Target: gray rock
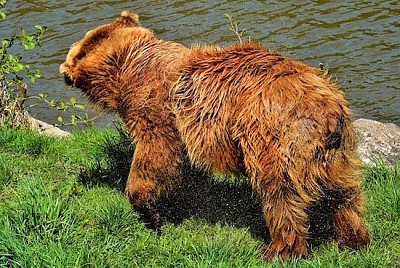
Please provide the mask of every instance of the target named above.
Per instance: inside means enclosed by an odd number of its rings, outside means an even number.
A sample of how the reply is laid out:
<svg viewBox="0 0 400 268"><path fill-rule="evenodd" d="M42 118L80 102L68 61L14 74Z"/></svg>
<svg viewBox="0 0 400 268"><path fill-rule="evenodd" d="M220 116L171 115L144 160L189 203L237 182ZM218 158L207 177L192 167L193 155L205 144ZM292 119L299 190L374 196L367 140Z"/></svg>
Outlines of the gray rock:
<svg viewBox="0 0 400 268"><path fill-rule="evenodd" d="M395 162L400 163L400 127L391 123L382 123L377 121L366 119L359 119L353 122L354 127L359 140L358 143L358 151L362 161L368 164L373 164L376 160L381 158L386 164L392 166Z"/></svg>
<svg viewBox="0 0 400 268"><path fill-rule="evenodd" d="M55 126L51 125L47 123L37 119L33 117L28 118L31 122L31 128L36 130L40 133L38 134L44 135L60 137L65 137L71 134Z"/></svg>

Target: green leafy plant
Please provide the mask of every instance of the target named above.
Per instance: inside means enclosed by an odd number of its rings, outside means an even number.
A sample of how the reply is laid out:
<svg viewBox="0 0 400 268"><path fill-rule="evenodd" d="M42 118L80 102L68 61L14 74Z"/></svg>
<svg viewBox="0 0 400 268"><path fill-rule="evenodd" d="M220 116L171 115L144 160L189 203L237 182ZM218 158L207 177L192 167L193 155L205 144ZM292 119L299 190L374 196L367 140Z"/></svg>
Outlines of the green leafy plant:
<svg viewBox="0 0 400 268"><path fill-rule="evenodd" d="M29 98L44 102L50 107L63 111L66 111L71 109L80 111L85 109L84 105L78 103L74 97L67 101L49 100L47 94L41 93L34 96L27 96L28 83L34 83L39 79L43 77L41 70L34 68L24 62L21 53L14 54L10 51L12 47L17 47L25 53L42 45L41 41L47 27L36 25L34 33L30 33L23 29L18 33L11 36L0 41L0 125L9 125L13 127L33 128L34 123L28 113L24 108L25 101ZM96 118L89 118L88 114L83 115L74 114L70 116L70 121L65 120L63 116L58 116L55 126L66 125L76 126L79 122L90 126ZM0 0L0 20L6 19L7 15L3 11L7 2L6 0ZM30 106L30 108L38 104L36 103Z"/></svg>
<svg viewBox="0 0 400 268"><path fill-rule="evenodd" d="M245 29L240 30L239 27L239 26L241 23L241 21L233 18L230 14L224 14L225 17L229 20L230 24L230 30L235 33L235 34L239 40L240 43L244 42L243 41L244 36L247 30ZM250 35L249 37L249 42L250 40Z"/></svg>
<svg viewBox="0 0 400 268"><path fill-rule="evenodd" d="M41 101L46 103L50 107L65 112L71 110L77 111L79 112L85 110L85 106L77 102L76 98L71 97L68 101L62 100L49 100L48 95L44 93L41 93L37 95L29 98L35 98ZM79 124L83 124L87 126L93 125L94 121L101 115L101 112L98 116L90 117L86 112L84 115L74 114L70 115L69 121L66 121L63 116L57 116L57 123L53 124L56 126L76 126Z"/></svg>
<svg viewBox="0 0 400 268"><path fill-rule="evenodd" d="M19 127L23 126L28 127L30 123L27 112L23 108L24 101L26 100L26 93L28 86L26 79L27 78L32 83L43 76L40 70L31 68L30 66L22 61L22 56L18 53L13 55L10 51L11 47L18 45L25 51L31 50L41 45L40 40L46 28L37 24L35 27L35 32L31 34L24 30L20 32L0 41L0 124L4 124L7 123L14 127ZM0 0L0 18L5 19L6 15L3 11L6 4L6 0Z"/></svg>

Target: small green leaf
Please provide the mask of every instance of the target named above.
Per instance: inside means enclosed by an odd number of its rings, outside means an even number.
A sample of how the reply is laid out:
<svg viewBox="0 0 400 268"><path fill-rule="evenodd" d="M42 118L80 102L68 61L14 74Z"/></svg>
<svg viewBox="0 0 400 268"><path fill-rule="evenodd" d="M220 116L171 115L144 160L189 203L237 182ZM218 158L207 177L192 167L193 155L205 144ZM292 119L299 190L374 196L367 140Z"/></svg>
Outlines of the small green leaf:
<svg viewBox="0 0 400 268"><path fill-rule="evenodd" d="M24 43L24 45L23 45L25 50L31 50L35 48L35 43L31 42L26 42L28 43Z"/></svg>
<svg viewBox="0 0 400 268"><path fill-rule="evenodd" d="M8 61L10 63L14 63L16 60L13 55L9 54L7 54L6 57L6 61Z"/></svg>
<svg viewBox="0 0 400 268"><path fill-rule="evenodd" d="M68 110L69 107L68 106L64 101L62 101L58 103L58 109L61 110L65 111Z"/></svg>
<svg viewBox="0 0 400 268"><path fill-rule="evenodd" d="M71 117L71 124L75 126L77 125L77 117L73 115Z"/></svg>
<svg viewBox="0 0 400 268"><path fill-rule="evenodd" d="M8 48L10 43L9 40L4 40L1 42L2 46L2 47L7 48Z"/></svg>
<svg viewBox="0 0 400 268"><path fill-rule="evenodd" d="M47 98L47 94L41 93L37 95L40 97L38 98L42 99L46 99Z"/></svg>
<svg viewBox="0 0 400 268"><path fill-rule="evenodd" d="M37 69L36 68L36 72L35 77L38 78L43 78L43 74L41 70Z"/></svg>
<svg viewBox="0 0 400 268"><path fill-rule="evenodd" d="M13 72L19 72L24 69L24 65L21 63L16 63L13 67L13 69L12 67Z"/></svg>
<svg viewBox="0 0 400 268"><path fill-rule="evenodd" d="M85 106L80 104L76 104L75 106L74 104L74 108L81 109L79 110L84 110L85 108Z"/></svg>
<svg viewBox="0 0 400 268"><path fill-rule="evenodd" d="M33 83L37 82L36 81L36 77L32 75L27 75L29 76L29 80Z"/></svg>
<svg viewBox="0 0 400 268"><path fill-rule="evenodd" d="M232 16L230 14L226 13L223 15L230 20L232 19Z"/></svg>
<svg viewBox="0 0 400 268"><path fill-rule="evenodd" d="M57 116L57 120L60 124L64 124L64 120L60 115L58 118Z"/></svg>
<svg viewBox="0 0 400 268"><path fill-rule="evenodd" d="M54 107L58 106L57 105L56 101L55 100L51 100L49 103L49 106Z"/></svg>

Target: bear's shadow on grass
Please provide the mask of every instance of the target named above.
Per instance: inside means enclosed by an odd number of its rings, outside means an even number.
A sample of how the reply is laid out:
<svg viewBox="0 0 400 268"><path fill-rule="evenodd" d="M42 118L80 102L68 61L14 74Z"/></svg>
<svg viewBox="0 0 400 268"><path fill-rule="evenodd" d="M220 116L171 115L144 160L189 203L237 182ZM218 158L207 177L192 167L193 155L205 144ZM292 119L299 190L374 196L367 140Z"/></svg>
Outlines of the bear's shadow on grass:
<svg viewBox="0 0 400 268"><path fill-rule="evenodd" d="M189 218L200 219L211 224L219 224L232 226L238 228L247 228L254 238L263 240L268 243L270 238L265 225L260 197L253 192L248 182L241 178L236 181L231 179L216 179L209 176L205 173L189 167L183 170L183 180L171 191L165 196L159 198L155 203L155 207L160 213L164 221L174 224L179 224ZM96 187L100 185L105 185L123 192L129 172L134 147L123 128L117 127L120 134L119 140L114 137L107 137L102 145L103 152L96 165L89 166L81 170L80 181L88 187ZM310 220L310 235L309 242L313 247L332 239L333 234L331 212L327 213L330 207L329 200L323 200L309 210Z"/></svg>

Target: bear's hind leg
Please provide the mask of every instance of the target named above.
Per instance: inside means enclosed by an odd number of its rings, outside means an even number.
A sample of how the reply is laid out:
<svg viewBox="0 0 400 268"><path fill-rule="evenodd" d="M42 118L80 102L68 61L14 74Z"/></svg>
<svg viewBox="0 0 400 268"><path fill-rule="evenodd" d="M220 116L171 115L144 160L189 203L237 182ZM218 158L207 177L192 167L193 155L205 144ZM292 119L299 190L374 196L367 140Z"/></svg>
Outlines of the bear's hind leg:
<svg viewBox="0 0 400 268"><path fill-rule="evenodd" d="M333 219L333 225L335 232L335 239L340 246L348 247L354 249L358 249L369 244L370 240L366 226L363 217L364 203L361 186L359 178L360 177L358 157L349 153L345 154L341 152L337 152L333 162L328 167L327 178L323 178L325 186L328 190L328 194L333 201L334 206Z"/></svg>
<svg viewBox="0 0 400 268"><path fill-rule="evenodd" d="M306 256L308 250L307 241L309 233L309 219L308 210L320 193L316 190L312 197L309 190L305 185L306 179L301 156L297 157L298 161L291 161L287 154L290 150L291 143L272 141L274 137L266 136L261 133L258 135L244 135L245 138L241 139L241 147L243 152L246 171L251 181L253 189L260 194L262 201L265 221L271 237L271 244L269 248L264 254L264 260L268 261L277 255L284 260L291 258L301 258ZM268 146L262 146L262 144L268 144Z"/></svg>
<svg viewBox="0 0 400 268"><path fill-rule="evenodd" d="M340 192L337 206L335 209L333 217L333 223L335 231L336 239L339 245L342 246L354 249L358 249L369 244L370 240L367 229L362 216L362 199L358 190L352 190L354 191Z"/></svg>
<svg viewBox="0 0 400 268"><path fill-rule="evenodd" d="M264 255L264 259L267 261L271 260L274 256L279 255L283 261L284 260L294 257L294 258L305 257L307 254L307 241L309 224L309 220L307 212L306 202L302 199L299 196L293 189L287 188L277 181L275 184L266 185L258 190L262 193L264 216L271 238L272 242L268 250Z"/></svg>

